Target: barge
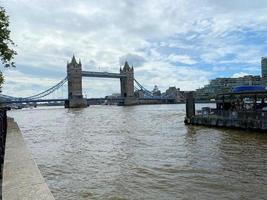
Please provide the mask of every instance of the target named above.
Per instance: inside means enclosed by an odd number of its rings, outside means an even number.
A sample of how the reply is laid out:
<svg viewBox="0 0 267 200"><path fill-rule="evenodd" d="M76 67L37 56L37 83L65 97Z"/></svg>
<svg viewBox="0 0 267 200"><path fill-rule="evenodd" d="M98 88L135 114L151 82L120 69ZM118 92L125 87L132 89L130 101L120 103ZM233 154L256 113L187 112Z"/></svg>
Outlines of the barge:
<svg viewBox="0 0 267 200"><path fill-rule="evenodd" d="M186 95L186 116L184 122L188 125L199 125L219 127L233 128L251 130L263 131L267 131L267 91L264 87L246 86L242 86L234 89L232 92L228 93L218 94L215 101L216 105L216 108L204 107L199 111L195 111L195 107L194 92L188 92Z"/></svg>

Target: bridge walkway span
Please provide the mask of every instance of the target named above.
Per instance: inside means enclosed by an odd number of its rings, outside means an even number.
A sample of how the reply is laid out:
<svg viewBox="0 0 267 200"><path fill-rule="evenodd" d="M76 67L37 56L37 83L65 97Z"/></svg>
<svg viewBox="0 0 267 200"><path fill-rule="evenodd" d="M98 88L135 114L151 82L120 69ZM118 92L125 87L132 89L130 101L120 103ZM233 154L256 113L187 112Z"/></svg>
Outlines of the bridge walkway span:
<svg viewBox="0 0 267 200"><path fill-rule="evenodd" d="M82 72L82 76L85 77L93 77L108 78L125 78L126 76L122 74L117 73L101 72L84 71L83 71Z"/></svg>

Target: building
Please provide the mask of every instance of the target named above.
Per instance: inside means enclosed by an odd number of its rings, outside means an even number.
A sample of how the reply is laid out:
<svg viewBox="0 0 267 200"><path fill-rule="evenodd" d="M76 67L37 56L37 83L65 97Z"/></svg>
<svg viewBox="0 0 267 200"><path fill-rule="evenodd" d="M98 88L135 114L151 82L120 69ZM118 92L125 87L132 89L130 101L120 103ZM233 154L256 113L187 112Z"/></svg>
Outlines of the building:
<svg viewBox="0 0 267 200"><path fill-rule="evenodd" d="M153 91L152 89L153 96L161 96L161 92L158 87L159 86L155 85Z"/></svg>
<svg viewBox="0 0 267 200"><path fill-rule="evenodd" d="M267 85L267 57L262 57L261 62L262 77L262 79L263 85Z"/></svg>
<svg viewBox="0 0 267 200"><path fill-rule="evenodd" d="M184 95L182 91L180 91L180 88L177 88L173 86L171 87L169 87L164 94L164 96L170 97L175 99L175 102L183 102L184 100Z"/></svg>
<svg viewBox="0 0 267 200"><path fill-rule="evenodd" d="M215 98L216 95L220 93L231 92L233 88L237 87L238 86L254 86L263 85L267 86L267 57L263 57L261 61L261 64L262 76L256 76L250 75L242 77L236 78L218 78L211 80L209 84L204 86L205 87L196 90L196 99L199 101L208 101Z"/></svg>
<svg viewBox="0 0 267 200"><path fill-rule="evenodd" d="M172 102L175 103L179 103L184 101L184 91L180 91L180 88L177 88L173 86L168 88L165 92L161 93L161 92L158 87L158 86L155 85L153 90L151 91L146 91L150 94L146 95L148 94L142 90L139 90L135 91L135 94L136 98L149 98L153 97L157 98L159 97L164 99L165 98L169 98L175 101Z"/></svg>

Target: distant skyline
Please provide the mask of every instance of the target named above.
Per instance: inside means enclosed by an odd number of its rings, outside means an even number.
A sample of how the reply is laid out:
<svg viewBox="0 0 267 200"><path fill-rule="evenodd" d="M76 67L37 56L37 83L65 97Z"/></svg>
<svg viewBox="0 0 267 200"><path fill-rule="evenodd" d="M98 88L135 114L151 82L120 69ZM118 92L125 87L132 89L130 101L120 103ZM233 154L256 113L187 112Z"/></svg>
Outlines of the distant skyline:
<svg viewBox="0 0 267 200"><path fill-rule="evenodd" d="M10 0L1 3L10 17L10 23L11 37L17 46L16 69L3 69L6 81L3 87L3 94L18 96L28 96L42 91L58 82L66 76L66 64L71 58L73 54L82 62L84 70L118 72L121 65L127 60L135 69L135 78L151 91L156 84L162 92L170 86L175 86L185 90L192 90L204 86L211 79L218 77L239 77L247 74L260 75L261 70L260 65L261 57L267 56L267 0L226 0L222 1L208 0L120 0L116 1L100 0L48 0L44 1L34 0ZM98 97L120 92L119 80L83 78L84 91L88 97Z"/></svg>

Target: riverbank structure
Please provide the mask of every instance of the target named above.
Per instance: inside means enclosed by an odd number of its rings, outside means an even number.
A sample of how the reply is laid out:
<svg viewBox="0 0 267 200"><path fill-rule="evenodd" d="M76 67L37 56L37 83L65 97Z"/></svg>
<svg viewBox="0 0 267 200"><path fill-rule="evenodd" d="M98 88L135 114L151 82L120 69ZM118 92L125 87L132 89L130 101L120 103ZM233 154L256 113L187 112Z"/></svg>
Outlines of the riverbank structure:
<svg viewBox="0 0 267 200"><path fill-rule="evenodd" d="M214 79L210 81L210 83L201 88L197 89L196 92L195 97L197 101L207 101L215 98L217 94L231 92L235 87L242 86L261 86L259 85L267 86L267 57L262 57L261 60L261 76L259 75L248 75L241 77L232 78L228 77L223 77Z"/></svg>
<svg viewBox="0 0 267 200"><path fill-rule="evenodd" d="M200 110L195 112L194 95L193 97L192 93L186 95L186 111L185 124L190 125L199 125L221 127L237 128L239 129L254 130L267 131L267 90L253 90L249 87L245 87L244 90L235 90L234 92L218 94L216 98L216 108L204 107Z"/></svg>

